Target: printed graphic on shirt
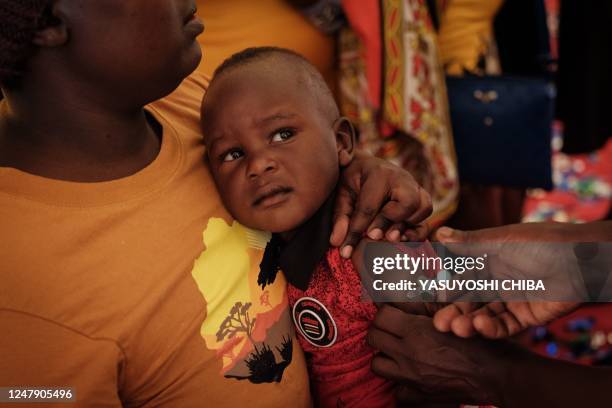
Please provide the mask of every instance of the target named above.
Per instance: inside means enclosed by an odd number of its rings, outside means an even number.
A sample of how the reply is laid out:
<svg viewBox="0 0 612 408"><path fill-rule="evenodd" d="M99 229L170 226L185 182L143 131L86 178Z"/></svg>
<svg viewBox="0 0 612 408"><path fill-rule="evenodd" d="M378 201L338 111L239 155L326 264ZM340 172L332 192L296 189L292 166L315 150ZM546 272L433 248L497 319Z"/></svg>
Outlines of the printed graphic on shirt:
<svg viewBox="0 0 612 408"><path fill-rule="evenodd" d="M308 342L317 347L330 347L336 342L337 334L337 327L335 321L326 307L316 299L309 297L301 297L294 305L292 313L295 325L300 333Z"/></svg>
<svg viewBox="0 0 612 408"><path fill-rule="evenodd" d="M231 225L221 218L211 218L203 234L205 249L195 262L192 275L207 303L207 314L201 328L201 334L208 348L215 351L223 363L221 374L228 378L260 383L280 382L287 366L291 363L293 351L293 333L286 292L286 282L280 273L273 282L262 289L257 283L263 250L270 238L269 234L249 229L234 221Z"/></svg>

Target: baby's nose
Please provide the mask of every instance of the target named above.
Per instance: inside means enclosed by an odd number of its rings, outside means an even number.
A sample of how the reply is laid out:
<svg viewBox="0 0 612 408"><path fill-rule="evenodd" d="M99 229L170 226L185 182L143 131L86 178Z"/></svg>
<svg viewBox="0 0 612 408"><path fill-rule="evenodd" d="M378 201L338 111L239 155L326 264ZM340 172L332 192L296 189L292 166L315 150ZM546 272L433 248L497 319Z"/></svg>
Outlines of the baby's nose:
<svg viewBox="0 0 612 408"><path fill-rule="evenodd" d="M253 179L258 177L264 174L264 173L271 172L277 169L277 164L275 160L269 156L260 155L251 158L247 171L248 178Z"/></svg>

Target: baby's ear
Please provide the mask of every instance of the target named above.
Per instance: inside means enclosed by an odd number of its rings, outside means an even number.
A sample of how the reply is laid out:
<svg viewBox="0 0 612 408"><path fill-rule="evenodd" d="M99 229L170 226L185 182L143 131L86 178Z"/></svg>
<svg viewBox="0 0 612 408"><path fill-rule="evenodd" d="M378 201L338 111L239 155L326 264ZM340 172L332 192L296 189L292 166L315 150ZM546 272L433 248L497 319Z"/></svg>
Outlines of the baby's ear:
<svg viewBox="0 0 612 408"><path fill-rule="evenodd" d="M338 156L340 166L344 167L351 163L354 153L356 141L354 128L351 122L345 117L339 117L334 123L333 128L336 136L336 140Z"/></svg>
<svg viewBox="0 0 612 408"><path fill-rule="evenodd" d="M61 46L67 43L69 39L69 34L65 16L62 10L62 2L54 2L45 12L41 24L32 41L35 46L42 47L56 47Z"/></svg>

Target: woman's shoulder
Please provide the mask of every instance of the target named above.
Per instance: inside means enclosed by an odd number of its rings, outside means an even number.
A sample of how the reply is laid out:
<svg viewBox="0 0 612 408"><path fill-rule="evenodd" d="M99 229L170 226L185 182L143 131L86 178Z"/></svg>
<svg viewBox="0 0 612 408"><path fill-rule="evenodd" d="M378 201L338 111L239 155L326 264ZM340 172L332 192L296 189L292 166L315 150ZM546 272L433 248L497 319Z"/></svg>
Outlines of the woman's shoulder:
<svg viewBox="0 0 612 408"><path fill-rule="evenodd" d="M152 107L165 109L172 108L176 109L177 108L189 109L193 111L197 111L199 116L199 114L201 103L209 84L209 78L204 74L198 71L196 71L185 78L177 88L173 92L150 105Z"/></svg>
<svg viewBox="0 0 612 408"><path fill-rule="evenodd" d="M200 113L201 103L208 86L208 78L203 74L196 71L186 78L183 81L171 94L149 105L146 107L172 125L183 139L193 133L197 138L201 138Z"/></svg>

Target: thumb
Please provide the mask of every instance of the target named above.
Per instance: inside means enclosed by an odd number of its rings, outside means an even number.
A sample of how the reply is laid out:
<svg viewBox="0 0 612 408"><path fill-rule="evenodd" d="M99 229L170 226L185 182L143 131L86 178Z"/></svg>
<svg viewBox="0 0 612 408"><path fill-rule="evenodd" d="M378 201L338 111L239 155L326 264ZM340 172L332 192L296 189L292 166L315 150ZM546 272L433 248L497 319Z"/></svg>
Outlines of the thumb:
<svg viewBox="0 0 612 408"><path fill-rule="evenodd" d="M391 305L407 313L415 315L426 316L433 317L436 313L438 311L444 308L449 303L437 302L392 302Z"/></svg>
<svg viewBox="0 0 612 408"><path fill-rule="evenodd" d="M470 256L480 256L486 252L496 253L500 250L503 240L495 234L496 229L488 229L469 231L465 231L454 229L447 227L441 227L435 232L435 239L442 243L445 247L459 255Z"/></svg>
<svg viewBox="0 0 612 408"><path fill-rule="evenodd" d="M459 230L448 227L442 227L437 230L435 234L435 238L439 241L443 243L464 243L470 241L472 232Z"/></svg>

